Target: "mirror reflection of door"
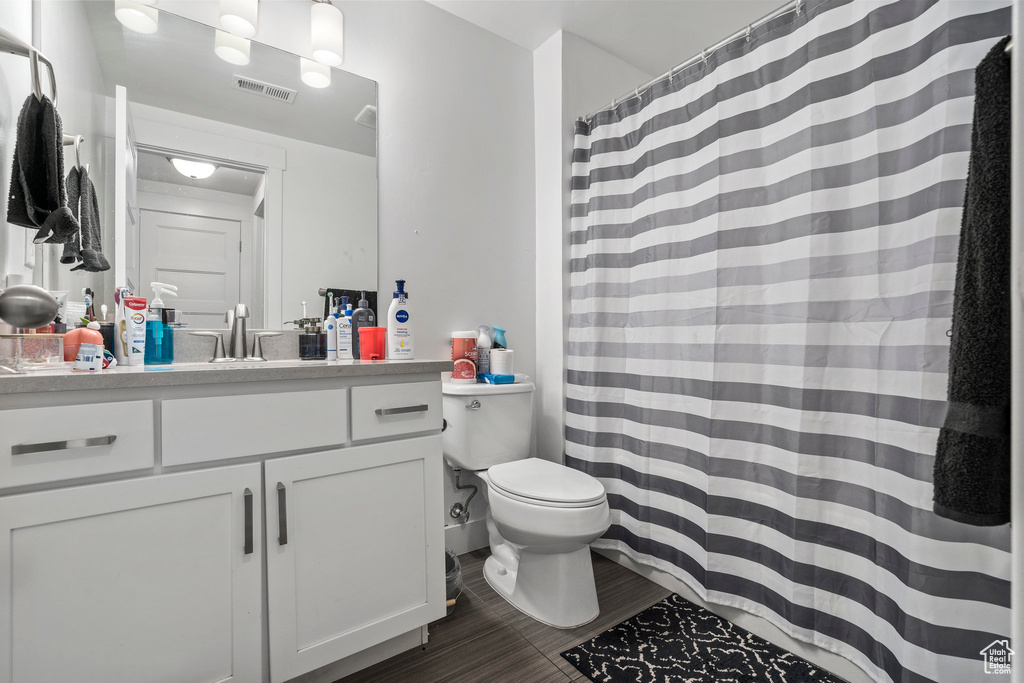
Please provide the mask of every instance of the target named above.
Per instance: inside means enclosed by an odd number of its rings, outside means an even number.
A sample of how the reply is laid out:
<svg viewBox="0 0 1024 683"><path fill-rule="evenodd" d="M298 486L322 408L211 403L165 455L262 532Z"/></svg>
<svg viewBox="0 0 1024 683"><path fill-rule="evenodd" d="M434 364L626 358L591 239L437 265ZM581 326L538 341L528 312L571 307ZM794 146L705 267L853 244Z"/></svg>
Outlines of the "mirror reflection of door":
<svg viewBox="0 0 1024 683"><path fill-rule="evenodd" d="M155 281L178 287L178 298L165 300L166 306L179 310L179 319L191 328L222 328L225 312L239 302L249 305L252 327L263 326L262 261L262 222L258 215L261 205L264 174L261 170L228 166L216 160L177 155L173 152L140 149L138 170L139 244L138 258L141 290L150 296L149 283Z"/></svg>

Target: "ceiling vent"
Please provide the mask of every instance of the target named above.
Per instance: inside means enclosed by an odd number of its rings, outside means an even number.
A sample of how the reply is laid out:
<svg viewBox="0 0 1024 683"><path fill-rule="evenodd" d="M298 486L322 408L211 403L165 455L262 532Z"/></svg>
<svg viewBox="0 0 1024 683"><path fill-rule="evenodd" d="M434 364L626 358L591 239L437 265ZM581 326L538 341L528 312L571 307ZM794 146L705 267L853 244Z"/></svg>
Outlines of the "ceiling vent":
<svg viewBox="0 0 1024 683"><path fill-rule="evenodd" d="M294 102L297 91L295 90L249 78L234 74L234 87L240 90L279 101L290 103Z"/></svg>
<svg viewBox="0 0 1024 683"><path fill-rule="evenodd" d="M377 118L377 110L375 105L366 105L354 119L356 123L374 129L376 128Z"/></svg>

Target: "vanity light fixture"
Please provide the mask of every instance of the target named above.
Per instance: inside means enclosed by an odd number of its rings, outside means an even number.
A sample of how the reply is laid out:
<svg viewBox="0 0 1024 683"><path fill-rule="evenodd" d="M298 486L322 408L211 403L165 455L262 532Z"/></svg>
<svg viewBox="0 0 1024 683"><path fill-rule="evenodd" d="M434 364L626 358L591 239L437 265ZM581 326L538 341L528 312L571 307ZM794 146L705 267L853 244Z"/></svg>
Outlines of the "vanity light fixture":
<svg viewBox="0 0 1024 683"><path fill-rule="evenodd" d="M194 180L204 179L210 177L217 168L214 164L206 162L201 162L180 158L169 158L170 162L179 173Z"/></svg>
<svg viewBox="0 0 1024 683"><path fill-rule="evenodd" d="M157 32L159 11L152 6L131 0L115 0L115 16L118 21L127 28L138 33L149 34Z"/></svg>
<svg viewBox="0 0 1024 683"><path fill-rule="evenodd" d="M331 82L331 68L328 66L315 61L300 57L300 75L301 79L305 84L315 88L325 88L329 86Z"/></svg>
<svg viewBox="0 0 1024 683"><path fill-rule="evenodd" d="M330 66L338 66L342 64L344 51L344 20L342 12L328 0L313 0L311 11L311 41L313 58L318 62Z"/></svg>
<svg viewBox="0 0 1024 683"><path fill-rule="evenodd" d="M220 30L216 30L215 41L215 54L222 59L227 62L234 65L245 65L249 63L250 59L250 40Z"/></svg>
<svg viewBox="0 0 1024 683"><path fill-rule="evenodd" d="M256 35L258 24L258 0L219 0L219 20L221 27L230 33L243 38L251 38Z"/></svg>

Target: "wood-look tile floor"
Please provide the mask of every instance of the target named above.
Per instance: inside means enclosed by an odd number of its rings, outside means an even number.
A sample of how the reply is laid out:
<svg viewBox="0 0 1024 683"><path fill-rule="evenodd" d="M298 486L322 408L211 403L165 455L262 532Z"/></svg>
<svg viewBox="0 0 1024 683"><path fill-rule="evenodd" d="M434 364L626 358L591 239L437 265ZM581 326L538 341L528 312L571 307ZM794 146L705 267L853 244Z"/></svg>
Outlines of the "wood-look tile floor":
<svg viewBox="0 0 1024 683"><path fill-rule="evenodd" d="M601 613L595 621L576 629L564 630L546 626L521 613L492 590L481 573L490 550L483 549L460 556L465 588L452 615L430 624L428 645L401 654L342 679L339 683L555 683L589 680L560 656L561 652L589 639L666 597L668 590L597 554L592 555Z"/></svg>

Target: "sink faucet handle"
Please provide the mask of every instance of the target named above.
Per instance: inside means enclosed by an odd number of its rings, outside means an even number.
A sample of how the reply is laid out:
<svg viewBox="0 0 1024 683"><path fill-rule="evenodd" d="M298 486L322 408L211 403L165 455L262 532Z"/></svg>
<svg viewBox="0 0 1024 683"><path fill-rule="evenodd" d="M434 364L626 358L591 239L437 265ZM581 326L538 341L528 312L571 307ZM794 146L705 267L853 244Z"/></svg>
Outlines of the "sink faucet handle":
<svg viewBox="0 0 1024 683"><path fill-rule="evenodd" d="M245 358L246 361L257 362L266 361L262 351L262 338L269 337L281 336L282 332L256 332L254 335L253 350L251 355Z"/></svg>
<svg viewBox="0 0 1024 683"><path fill-rule="evenodd" d="M215 338L214 358L209 362L214 363L226 362L232 359L225 358L223 339L221 333L212 331L201 331L199 332L189 332L190 336L205 337L211 337Z"/></svg>

